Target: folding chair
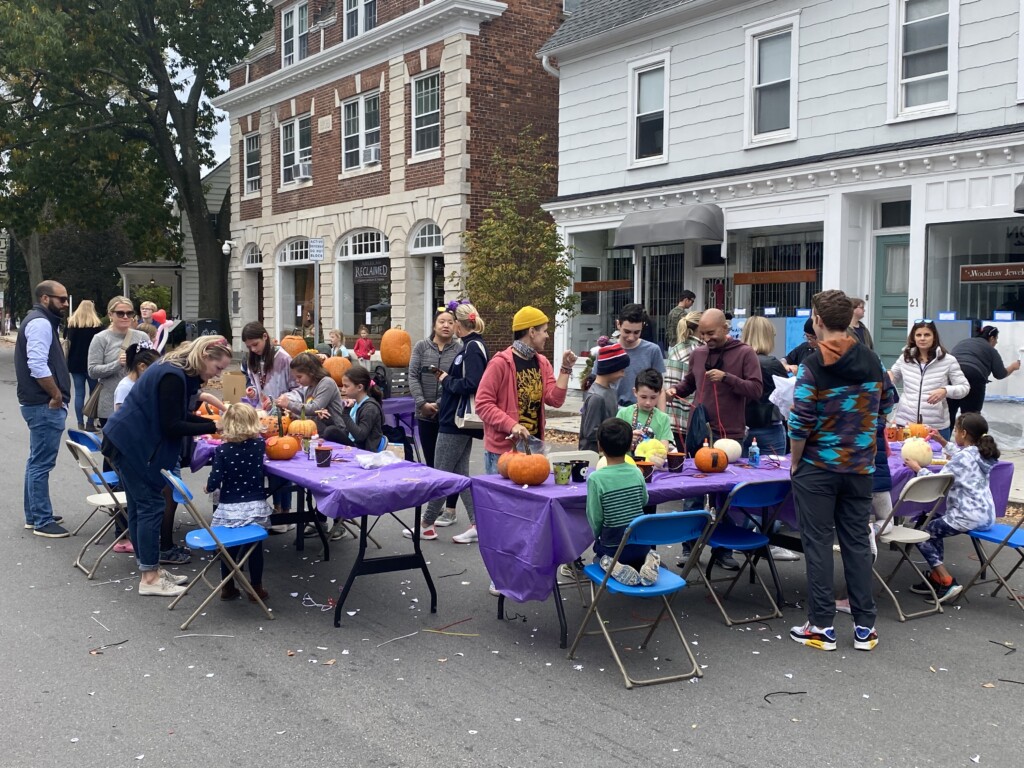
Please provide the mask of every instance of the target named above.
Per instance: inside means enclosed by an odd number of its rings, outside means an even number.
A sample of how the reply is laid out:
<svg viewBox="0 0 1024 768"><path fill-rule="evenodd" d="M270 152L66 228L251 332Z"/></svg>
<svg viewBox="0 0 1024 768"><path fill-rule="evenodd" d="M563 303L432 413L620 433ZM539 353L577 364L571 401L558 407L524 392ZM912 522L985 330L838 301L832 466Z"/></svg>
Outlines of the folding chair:
<svg viewBox="0 0 1024 768"><path fill-rule="evenodd" d="M988 531L970 531L968 534L979 558L980 564L978 571L959 595L964 596L973 586L999 582L992 594L993 598L1003 587L1023 611L1024 605L1020 595L1011 588L1008 582L1024 563L1024 531L1022 527L1024 516L1014 525L996 523ZM994 560L1003 549L1008 547L1018 555L1018 561L1005 577L994 567ZM996 548L990 556L983 547L983 542L997 544ZM985 573L989 568L994 572L996 578L986 578Z"/></svg>
<svg viewBox="0 0 1024 768"><path fill-rule="evenodd" d="M650 586L627 586L611 578L610 575L626 544L651 545L666 545L699 540L711 517L704 509L637 516L627 529L615 554L613 566L606 572L596 562L584 567L584 574L590 580L591 602L580 628L568 653L568 658L572 660L584 635L603 635L628 689L636 685L649 685L703 676L677 618L673 612L669 598L685 588L686 580L665 567L660 568L657 582ZM645 649L658 625L667 614L671 621L691 665L688 670L680 674L648 679L635 679L627 672L613 641L612 633L647 629L646 635L638 648ZM598 607L601 598L607 593L644 598L661 598L662 606L657 616L652 622L614 628L610 628ZM587 626L595 616L600 629L588 631Z"/></svg>
<svg viewBox="0 0 1024 768"><path fill-rule="evenodd" d="M65 444L89 482L90 486L95 492L88 495L85 502L93 508L86 520L87 521L99 510L109 517L100 527L84 544L74 562L74 566L85 573L88 579L93 579L99 564L118 542L127 537L127 502L124 492L114 491L107 480L108 473L103 473L96 463L96 457L101 455L77 443L70 439L66 439ZM84 559L90 547L101 540L114 525L119 515L125 523L126 527L97 557L91 566Z"/></svg>
<svg viewBox="0 0 1024 768"><path fill-rule="evenodd" d="M777 594L781 595L781 585L769 545L769 538L763 531L769 528L775 517L775 511L789 496L791 488L789 481L761 481L741 483L734 487L703 537L693 549L682 571L685 576L695 567L728 626L783 617L778 604L756 568L757 560L762 557L768 564ZM738 619L731 616L723 606L722 599L726 600L749 566L751 575L760 585L771 606L771 612ZM704 548L722 548L742 554L744 559L735 575L711 579L714 557L709 558L706 572L701 572L698 560ZM730 519L729 512L734 508L741 510L744 516L756 526L755 531L743 528ZM764 511L760 522L754 518L750 510L773 510L766 518ZM720 598L713 584L728 582L728 587Z"/></svg>
<svg viewBox="0 0 1024 768"><path fill-rule="evenodd" d="M68 430L68 435L71 441L81 446L87 450L98 454L101 448L100 438L96 434L79 430ZM109 487L115 491L119 489L120 483L119 477L114 470L95 472L89 479L94 488L96 493L104 493L101 481L101 475ZM94 506L89 515L72 531L72 535L77 535L98 509Z"/></svg>
<svg viewBox="0 0 1024 768"><path fill-rule="evenodd" d="M931 582L914 562L910 555L910 547L926 542L931 537L923 528L930 521L939 505L943 502L954 477L949 474L936 474L928 476L912 478L904 487L892 510L875 535L878 552L882 554L883 544L898 552L901 556L887 578L882 577L873 564L872 571L894 603L901 623L910 619L944 612ZM906 613L890 585L893 578L904 562L908 563L929 589L934 605L930 608L916 612ZM932 505L919 527L892 526L893 518L907 515L907 511L900 508L915 503Z"/></svg>
<svg viewBox="0 0 1024 768"><path fill-rule="evenodd" d="M201 579L212 591L181 626L181 630L186 630L195 618L205 609L221 588L234 578L272 621L274 617L242 571L255 547L260 545L268 536L266 529L254 524L239 527L211 526L195 507L192 493L181 479L166 470L160 472L170 487L179 494L185 507L199 528L186 534L186 542L190 548L203 550L214 554L196 578L190 581L183 592L170 603L169 610L173 610L176 606ZM215 587L207 578L207 573L222 561L228 566L229 572ZM243 546L242 555L236 562L227 549Z"/></svg>

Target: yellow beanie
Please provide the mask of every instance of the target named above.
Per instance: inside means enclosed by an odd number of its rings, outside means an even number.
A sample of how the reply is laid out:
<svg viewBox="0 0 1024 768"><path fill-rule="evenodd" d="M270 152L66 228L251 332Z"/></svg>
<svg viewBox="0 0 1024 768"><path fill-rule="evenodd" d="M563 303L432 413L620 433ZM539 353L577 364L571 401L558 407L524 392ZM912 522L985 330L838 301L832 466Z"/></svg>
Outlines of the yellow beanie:
<svg viewBox="0 0 1024 768"><path fill-rule="evenodd" d="M516 332L534 327L541 326L550 322L548 317L540 310L532 306L525 306L515 313L512 324L512 331Z"/></svg>

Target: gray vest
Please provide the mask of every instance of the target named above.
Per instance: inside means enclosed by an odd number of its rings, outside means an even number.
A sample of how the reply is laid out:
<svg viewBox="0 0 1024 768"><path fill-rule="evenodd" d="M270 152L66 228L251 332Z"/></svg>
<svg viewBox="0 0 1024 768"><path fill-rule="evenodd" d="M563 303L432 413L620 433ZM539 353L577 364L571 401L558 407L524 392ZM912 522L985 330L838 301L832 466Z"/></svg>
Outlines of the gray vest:
<svg viewBox="0 0 1024 768"><path fill-rule="evenodd" d="M17 382L17 394L20 405L40 405L50 402L50 396L30 374L27 357L27 340L25 336L25 329L30 321L43 319L52 325L52 337L48 355L48 365L55 382L60 390L63 402L67 404L70 399L70 375L58 334L59 317L45 309L40 305L36 305L23 319L17 339L15 353L15 366Z"/></svg>

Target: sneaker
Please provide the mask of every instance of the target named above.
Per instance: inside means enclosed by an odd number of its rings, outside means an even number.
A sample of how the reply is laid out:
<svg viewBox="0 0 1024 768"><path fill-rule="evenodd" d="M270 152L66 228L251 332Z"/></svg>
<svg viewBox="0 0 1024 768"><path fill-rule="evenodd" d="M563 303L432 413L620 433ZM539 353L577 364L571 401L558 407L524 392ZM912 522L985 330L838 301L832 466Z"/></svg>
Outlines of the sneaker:
<svg viewBox="0 0 1024 768"><path fill-rule="evenodd" d="M338 541L344 539L350 534L346 527L340 520L336 520L330 529L329 538L330 541Z"/></svg>
<svg viewBox="0 0 1024 768"><path fill-rule="evenodd" d="M657 582L659 573L660 563L660 556L657 552L652 550L646 557L644 565L639 569L639 576L641 585L646 586L652 586Z"/></svg>
<svg viewBox="0 0 1024 768"><path fill-rule="evenodd" d="M471 525L467 530L460 534L453 535L452 540L454 543L465 544L473 543L478 541L477 527L475 525Z"/></svg>
<svg viewBox="0 0 1024 768"><path fill-rule="evenodd" d="M269 595L268 591L260 584L251 584L254 591L260 598L261 600L265 601L268 599ZM255 603L256 601L252 595L253 594L247 594L249 601Z"/></svg>
<svg viewBox="0 0 1024 768"><path fill-rule="evenodd" d="M678 568L684 568L686 565L692 553L692 545L688 543L684 543L682 546L682 552L679 558L677 559L676 564Z"/></svg>
<svg viewBox="0 0 1024 768"><path fill-rule="evenodd" d="M59 525L63 523L64 517L55 515L52 519L54 523L56 523ZM27 522L23 525L26 530L33 530L35 527L33 523Z"/></svg>
<svg viewBox="0 0 1024 768"><path fill-rule="evenodd" d="M878 643L878 636L874 627L869 628L858 625L855 627L854 642L854 648L858 650L869 651L873 649Z"/></svg>
<svg viewBox="0 0 1024 768"><path fill-rule="evenodd" d="M740 567L738 563L729 550L713 551L713 556L714 564L723 570L732 571L738 571Z"/></svg>
<svg viewBox="0 0 1024 768"><path fill-rule="evenodd" d="M773 560L780 562L786 562L799 561L801 558L800 554L786 548L777 546L770 546L770 549Z"/></svg>
<svg viewBox="0 0 1024 768"><path fill-rule="evenodd" d="M500 597L502 595L496 587L492 580L489 584L488 590L489 594L496 597Z"/></svg>
<svg viewBox="0 0 1024 768"><path fill-rule="evenodd" d="M930 596L931 592L927 582L921 582L914 584L910 587L910 591L915 594ZM933 584L937 593L942 587L937 584Z"/></svg>
<svg viewBox="0 0 1024 768"><path fill-rule="evenodd" d="M963 586L954 579L949 585L945 586L935 585L935 589L939 605L953 599L963 590ZM928 602L933 602L929 596Z"/></svg>
<svg viewBox="0 0 1024 768"><path fill-rule="evenodd" d="M187 547L179 546L174 546L167 550L161 550L159 554L159 564L165 564L180 565L189 563L191 560L191 551Z"/></svg>
<svg viewBox="0 0 1024 768"><path fill-rule="evenodd" d="M268 531L269 534L274 535L285 534L295 530L296 525L294 524L285 524L271 525Z"/></svg>
<svg viewBox="0 0 1024 768"><path fill-rule="evenodd" d="M306 538L317 537L319 533L316 527L313 523L307 523L304 528L303 535ZM270 527L273 528L274 526Z"/></svg>
<svg viewBox="0 0 1024 768"><path fill-rule="evenodd" d="M118 541L113 547L113 552L118 553L124 553L133 554L134 550L132 542L128 538Z"/></svg>
<svg viewBox="0 0 1024 768"><path fill-rule="evenodd" d="M447 527L454 524L457 520L457 510L452 508L446 508L444 512L435 521L435 525L439 527Z"/></svg>
<svg viewBox="0 0 1024 768"><path fill-rule="evenodd" d="M161 576L154 584L139 583L138 594L145 596L157 596L174 597L181 594L185 591L185 587L165 577Z"/></svg>
<svg viewBox="0 0 1024 768"><path fill-rule="evenodd" d="M189 577L182 574L175 574L163 569L159 569L160 576L169 580L178 585L187 584Z"/></svg>
<svg viewBox="0 0 1024 768"><path fill-rule="evenodd" d="M419 538L422 540L436 540L438 536L433 525L420 530ZM409 529L403 529L402 533L403 537L410 539L413 538L413 532Z"/></svg>
<svg viewBox="0 0 1024 768"><path fill-rule="evenodd" d="M639 573L633 567L621 562L615 564L611 556L603 555L600 560L600 567L606 572L610 572L613 579L627 586L637 586L641 581Z"/></svg>
<svg viewBox="0 0 1024 768"><path fill-rule="evenodd" d="M65 538L70 536L69 531L57 523L53 521L40 528L33 528L34 535L49 538Z"/></svg>
<svg viewBox="0 0 1024 768"><path fill-rule="evenodd" d="M560 566L558 570L558 574L560 577L577 581L582 580L583 576L582 570L576 567L576 563L568 563Z"/></svg>
<svg viewBox="0 0 1024 768"><path fill-rule="evenodd" d="M807 622L801 627L792 627L790 631L790 638L797 642L820 650L831 651L836 650L836 639L834 627L820 628Z"/></svg>

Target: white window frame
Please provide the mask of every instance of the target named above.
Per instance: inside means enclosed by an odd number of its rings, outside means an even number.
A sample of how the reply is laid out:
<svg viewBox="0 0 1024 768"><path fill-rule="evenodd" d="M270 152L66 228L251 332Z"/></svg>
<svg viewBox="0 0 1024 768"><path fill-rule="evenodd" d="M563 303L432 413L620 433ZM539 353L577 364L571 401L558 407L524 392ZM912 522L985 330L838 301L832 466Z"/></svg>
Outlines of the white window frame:
<svg viewBox="0 0 1024 768"><path fill-rule="evenodd" d="M259 133L252 133L243 138L243 157L244 177L243 197L258 194L261 190L261 137ZM255 152L255 159L250 158Z"/></svg>
<svg viewBox="0 0 1024 768"><path fill-rule="evenodd" d="M800 11L770 18L745 27L744 133L744 149L797 140L798 136L799 70L799 31ZM788 32L790 36L790 91L789 128L756 135L756 105L755 92L758 87L758 47L761 40Z"/></svg>
<svg viewBox="0 0 1024 768"><path fill-rule="evenodd" d="M263 263L263 257L258 245L252 242L245 250L243 257L243 269L262 269Z"/></svg>
<svg viewBox="0 0 1024 768"><path fill-rule="evenodd" d="M296 164L303 163L312 163L312 115L304 115L282 123L279 130L281 166L281 186L298 183L297 179L291 176L291 167ZM309 122L310 145L306 147L301 146L299 142L301 135L301 124L304 120ZM291 138L294 143L291 150L286 151L285 147L286 141L286 134L291 133ZM291 162L286 162L286 157L291 157Z"/></svg>
<svg viewBox="0 0 1024 768"><path fill-rule="evenodd" d="M352 171L365 167L370 166L380 169L382 162L372 163L365 163L363 159L364 150L372 146L381 147L381 96L379 91L372 91L343 102L341 109L341 121L342 143L341 154L343 172ZM358 129L355 135L347 133L346 109L354 105L358 110ZM377 127L371 131L367 129L367 113L366 108L367 102L374 99L377 101ZM358 135L358 163L350 165L347 162L347 139ZM378 137L376 142L368 141L368 135L374 131Z"/></svg>
<svg viewBox="0 0 1024 768"><path fill-rule="evenodd" d="M344 40L350 40L377 27L377 12L378 0L343 0L343 30ZM352 32L348 25L353 13L355 15L356 25L356 31Z"/></svg>
<svg viewBox="0 0 1024 768"><path fill-rule="evenodd" d="M671 74L671 64L669 51L664 51L628 62L628 83L627 168L641 168L668 163L670 138L670 120L669 101ZM663 113L663 146L661 155L638 159L636 157L636 144L637 138L636 123L639 116L637 112L637 100L639 96L639 77L642 73L659 68L664 68L662 109Z"/></svg>
<svg viewBox="0 0 1024 768"><path fill-rule="evenodd" d="M412 122L411 144L413 156L426 156L440 153L443 129L442 122L442 110L444 101L443 86L443 80L440 70L434 70L419 75L413 78L410 91ZM416 92L418 84L432 78L437 78L437 92L438 106L436 111L437 119L436 124L431 124L423 127L428 128L436 125L438 134L438 142L437 146L417 150L416 134L423 129L417 126L418 119L432 115L433 111L421 114L417 113L417 99Z"/></svg>
<svg viewBox="0 0 1024 768"><path fill-rule="evenodd" d="M887 90L887 123L894 123L956 113L957 109L960 14L960 0L948 0L948 35L947 44L948 58L947 81L947 100L917 107L903 109L903 90L901 80L903 51L902 37L905 0L890 0L889 40L888 55L889 72Z"/></svg>
<svg viewBox="0 0 1024 768"><path fill-rule="evenodd" d="M426 221L417 228L410 240L409 255L436 255L443 252L444 240L440 227L434 221Z"/></svg>
<svg viewBox="0 0 1024 768"><path fill-rule="evenodd" d="M305 59L308 55L308 44L310 20L308 2L300 2L282 11L281 24L281 35L282 67L291 66ZM291 15L291 36L288 35L288 19Z"/></svg>

